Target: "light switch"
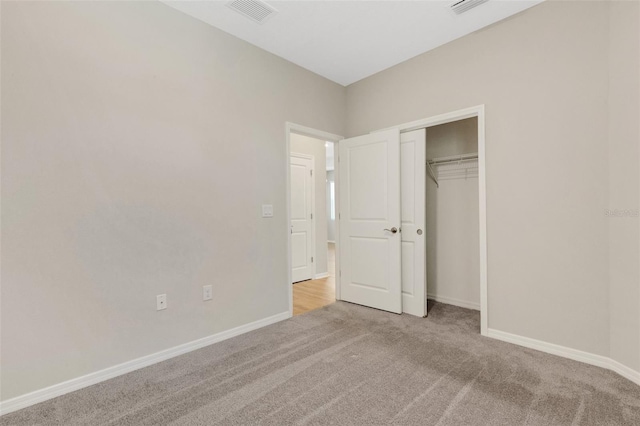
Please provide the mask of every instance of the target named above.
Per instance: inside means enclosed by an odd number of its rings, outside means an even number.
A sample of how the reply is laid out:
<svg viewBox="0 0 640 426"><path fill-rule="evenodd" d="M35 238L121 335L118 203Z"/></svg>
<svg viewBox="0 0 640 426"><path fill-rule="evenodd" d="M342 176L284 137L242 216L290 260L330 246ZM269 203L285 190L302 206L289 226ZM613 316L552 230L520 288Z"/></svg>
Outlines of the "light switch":
<svg viewBox="0 0 640 426"><path fill-rule="evenodd" d="M167 295L165 294L160 294L162 295L157 295L157 310L163 310L167 308Z"/></svg>
<svg viewBox="0 0 640 426"><path fill-rule="evenodd" d="M262 217L265 218L269 218L273 217L273 207L272 205L264 204L266 205L262 205Z"/></svg>

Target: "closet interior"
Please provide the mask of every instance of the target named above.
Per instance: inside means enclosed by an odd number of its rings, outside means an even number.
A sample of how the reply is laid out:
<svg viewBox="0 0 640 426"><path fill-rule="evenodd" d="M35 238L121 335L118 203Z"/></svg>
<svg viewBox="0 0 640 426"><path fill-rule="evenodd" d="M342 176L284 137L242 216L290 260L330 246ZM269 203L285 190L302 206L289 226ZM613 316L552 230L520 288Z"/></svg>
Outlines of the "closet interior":
<svg viewBox="0 0 640 426"><path fill-rule="evenodd" d="M426 251L427 295L429 299L480 311L479 220L478 146L478 124L476 117L426 128L426 230Z"/></svg>

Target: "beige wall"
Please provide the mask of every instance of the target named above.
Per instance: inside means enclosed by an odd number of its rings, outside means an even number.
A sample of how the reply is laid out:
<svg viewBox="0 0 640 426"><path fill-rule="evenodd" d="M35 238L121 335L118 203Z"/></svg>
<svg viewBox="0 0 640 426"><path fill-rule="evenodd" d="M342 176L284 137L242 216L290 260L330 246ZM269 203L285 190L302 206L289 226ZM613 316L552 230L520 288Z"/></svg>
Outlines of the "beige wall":
<svg viewBox="0 0 640 426"><path fill-rule="evenodd" d="M640 45L640 2L612 2L610 16L609 73L609 210L639 210L640 175L639 170L640 118L640 63L639 59ZM625 217L612 216L608 219L610 252L610 292L609 296L611 347L611 358L640 371L640 235L638 217L632 215Z"/></svg>
<svg viewBox="0 0 640 426"><path fill-rule="evenodd" d="M427 159L457 155L468 153L478 153L478 122L477 117L461 120L431 127L426 130L427 136L426 150L425 153Z"/></svg>
<svg viewBox="0 0 640 426"><path fill-rule="evenodd" d="M288 310L286 255L287 245L285 121L289 121L343 135L346 89L157 2L2 2L2 290L1 298L2 332L2 396L4 400ZM157 313L155 295L168 294L168 309ZM261 219L262 203L274 204L274 219ZM202 302L202 285L213 284L213 302Z"/></svg>
<svg viewBox="0 0 640 426"><path fill-rule="evenodd" d="M314 156L314 185L315 197L314 221L315 233L315 261L316 275L327 273L328 269L327 256L327 220L326 197L326 160L325 141L301 135L291 133L290 142L290 151L293 153L300 153Z"/></svg>
<svg viewBox="0 0 640 426"><path fill-rule="evenodd" d="M490 328L602 355L609 355L609 235L608 222L603 213L608 203L608 105L609 8L607 2L545 2L520 14L363 80L348 87L348 132L350 136L480 104L486 104L487 205L488 223L488 299Z"/></svg>

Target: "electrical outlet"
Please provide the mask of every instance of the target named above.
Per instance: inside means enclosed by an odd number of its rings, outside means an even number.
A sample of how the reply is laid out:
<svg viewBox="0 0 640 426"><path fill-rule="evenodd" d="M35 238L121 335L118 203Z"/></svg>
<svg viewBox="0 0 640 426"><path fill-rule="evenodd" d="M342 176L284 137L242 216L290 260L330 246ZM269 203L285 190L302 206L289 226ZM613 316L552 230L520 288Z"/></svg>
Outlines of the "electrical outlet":
<svg viewBox="0 0 640 426"><path fill-rule="evenodd" d="M273 205L264 204L266 205L262 205L262 217L265 218L272 218L274 214L273 211Z"/></svg>
<svg viewBox="0 0 640 426"><path fill-rule="evenodd" d="M213 290L212 289L212 285L205 285L207 286L203 286L203 301L213 300L212 299L212 294Z"/></svg>
<svg viewBox="0 0 640 426"><path fill-rule="evenodd" d="M157 310L163 310L167 308L167 298L166 294L160 294L162 295L157 295Z"/></svg>

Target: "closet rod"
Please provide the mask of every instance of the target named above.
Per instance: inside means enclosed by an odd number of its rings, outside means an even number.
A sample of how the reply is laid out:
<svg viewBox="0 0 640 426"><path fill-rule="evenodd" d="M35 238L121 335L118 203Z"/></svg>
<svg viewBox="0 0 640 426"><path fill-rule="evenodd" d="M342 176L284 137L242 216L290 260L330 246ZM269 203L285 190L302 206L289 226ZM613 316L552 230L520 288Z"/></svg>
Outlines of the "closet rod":
<svg viewBox="0 0 640 426"><path fill-rule="evenodd" d="M457 162L475 160L473 159L478 159L478 153L471 153L462 155L434 158L427 161L427 164L432 165L437 165L441 164Z"/></svg>

